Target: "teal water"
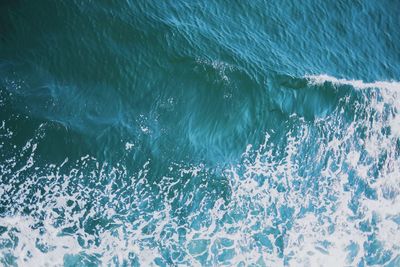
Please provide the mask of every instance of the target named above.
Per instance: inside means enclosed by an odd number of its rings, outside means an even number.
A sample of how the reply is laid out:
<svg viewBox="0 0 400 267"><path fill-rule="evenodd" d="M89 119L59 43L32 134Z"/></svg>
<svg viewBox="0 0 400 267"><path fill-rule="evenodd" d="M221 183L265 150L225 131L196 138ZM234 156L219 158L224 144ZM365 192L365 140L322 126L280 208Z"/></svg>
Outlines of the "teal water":
<svg viewBox="0 0 400 267"><path fill-rule="evenodd" d="M0 265L11 266L400 266L400 15L400 2L394 0L374 1L252 1L247 3L230 1L32 1L0 1Z"/></svg>

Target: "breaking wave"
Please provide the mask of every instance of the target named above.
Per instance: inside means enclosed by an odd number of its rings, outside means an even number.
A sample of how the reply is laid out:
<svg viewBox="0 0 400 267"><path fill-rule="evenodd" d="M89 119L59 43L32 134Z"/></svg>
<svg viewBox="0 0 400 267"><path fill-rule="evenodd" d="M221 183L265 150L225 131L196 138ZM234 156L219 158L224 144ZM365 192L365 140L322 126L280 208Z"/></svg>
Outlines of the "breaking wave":
<svg viewBox="0 0 400 267"><path fill-rule="evenodd" d="M36 153L38 142L46 137L46 131L52 124L40 124L32 138L19 147L7 142L15 134L9 126L11 120L3 121L0 130L2 151L8 151L9 157L1 164L2 186L0 190L0 259L3 265L24 265L37 266L70 264L161 265L274 265L307 266L382 265L395 266L400 264L400 205L400 130L398 82L381 82L365 83L361 81L340 79L326 75L305 76L310 86L328 84L373 90L343 96L332 111L322 118L307 120L293 113L281 126L286 132L282 136L266 131L262 145L248 144L239 161L228 165L210 166L206 163L171 162L163 169L155 172L150 158L138 170L130 170L122 163L108 164L88 155L75 161L66 158L61 165L43 163ZM135 152L136 147L130 144L125 146L127 154Z"/></svg>

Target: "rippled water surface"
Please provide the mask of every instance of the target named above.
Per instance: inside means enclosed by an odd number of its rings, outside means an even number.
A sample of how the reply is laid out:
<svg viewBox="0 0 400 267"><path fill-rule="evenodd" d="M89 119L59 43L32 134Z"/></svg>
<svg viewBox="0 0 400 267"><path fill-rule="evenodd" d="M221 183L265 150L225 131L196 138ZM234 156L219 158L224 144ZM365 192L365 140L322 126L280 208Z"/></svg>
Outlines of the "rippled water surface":
<svg viewBox="0 0 400 267"><path fill-rule="evenodd" d="M400 2L394 0L372 1L161 1L32 1L0 1L0 265L7 266L361 266L400 266Z"/></svg>

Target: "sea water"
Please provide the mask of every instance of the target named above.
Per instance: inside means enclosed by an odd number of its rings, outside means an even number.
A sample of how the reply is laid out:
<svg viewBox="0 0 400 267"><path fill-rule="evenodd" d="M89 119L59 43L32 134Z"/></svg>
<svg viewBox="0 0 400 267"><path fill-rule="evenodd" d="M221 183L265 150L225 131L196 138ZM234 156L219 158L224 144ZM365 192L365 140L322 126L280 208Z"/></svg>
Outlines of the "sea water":
<svg viewBox="0 0 400 267"><path fill-rule="evenodd" d="M0 265L9 266L400 266L400 2L395 0L371 1L247 1L73 1L40 1L0 1Z"/></svg>

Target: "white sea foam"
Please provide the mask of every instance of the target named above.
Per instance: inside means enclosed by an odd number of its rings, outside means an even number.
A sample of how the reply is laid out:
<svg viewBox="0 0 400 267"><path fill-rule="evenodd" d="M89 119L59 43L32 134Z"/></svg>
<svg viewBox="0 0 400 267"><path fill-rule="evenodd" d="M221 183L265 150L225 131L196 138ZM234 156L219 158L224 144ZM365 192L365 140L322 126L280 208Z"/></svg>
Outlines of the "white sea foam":
<svg viewBox="0 0 400 267"><path fill-rule="evenodd" d="M393 90L399 91L400 89L400 82L396 81L378 81L367 83L369 82L364 82L361 80L350 80L337 78L326 74L322 74L318 75L306 75L305 78L309 80L311 82L315 84L322 84L326 82L328 82L339 85L349 85L355 87L353 88L362 89L375 88Z"/></svg>

